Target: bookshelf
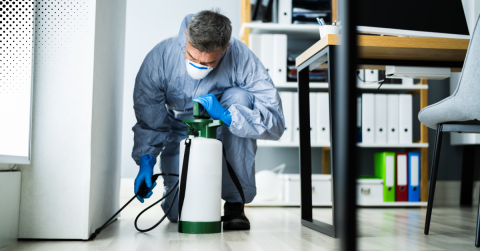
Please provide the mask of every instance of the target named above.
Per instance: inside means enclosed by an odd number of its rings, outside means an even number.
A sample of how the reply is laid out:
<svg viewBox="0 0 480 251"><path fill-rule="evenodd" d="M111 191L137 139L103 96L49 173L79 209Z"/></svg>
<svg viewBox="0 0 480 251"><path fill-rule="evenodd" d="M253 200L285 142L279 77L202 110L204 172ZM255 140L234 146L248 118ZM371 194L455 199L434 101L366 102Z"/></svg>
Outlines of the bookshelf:
<svg viewBox="0 0 480 251"><path fill-rule="evenodd" d="M389 84L384 84L378 89L379 85L375 84L370 84L368 85L359 85L356 87L362 91L375 92L380 92L411 93L415 93L421 90L428 90L428 85L418 85L420 84L413 85ZM283 83L275 83L275 87L279 89L297 89L297 82L287 82ZM310 83L310 89L321 90L328 91L328 83L324 82L320 82L316 83Z"/></svg>
<svg viewBox="0 0 480 251"><path fill-rule="evenodd" d="M250 0L241 0L241 17L240 40L249 46L249 35L251 32L258 33L279 33L296 36L320 39L318 25L300 25L286 24L264 23L250 23ZM356 147L365 148L379 148L377 149L405 148L414 149L420 152L421 160L420 167L421 177L420 184L421 194L419 203L403 202L386 203L367 205L358 205L361 206L383 207L390 206L426 206L426 202L428 197L428 129L425 125L420 124L420 141L408 144L397 144L393 145L387 144L372 144L358 143ZM379 93L383 92L388 93L409 93L420 96L420 110L428 106L428 81L422 78L419 83L412 85L384 84L379 90L377 84L361 85L357 86L360 92L364 92ZM318 148L322 148L322 166L323 174L329 174L329 161L330 143L313 143L311 147ZM265 148L269 147L290 148L297 148L299 143L289 143L270 141L258 141L258 147ZM276 83L276 88L282 91L292 91L298 88L296 82ZM314 91L328 91L328 83L310 83L310 89ZM384 69L384 66L371 66L359 65L360 69ZM270 205L268 203L261 206L292 206L291 205L270 203ZM337 20L336 11L332 9L333 14L332 18ZM322 65L317 68L325 68L329 65ZM332 4L332 8L336 8L336 1L335 4ZM254 203L249 206L254 206Z"/></svg>

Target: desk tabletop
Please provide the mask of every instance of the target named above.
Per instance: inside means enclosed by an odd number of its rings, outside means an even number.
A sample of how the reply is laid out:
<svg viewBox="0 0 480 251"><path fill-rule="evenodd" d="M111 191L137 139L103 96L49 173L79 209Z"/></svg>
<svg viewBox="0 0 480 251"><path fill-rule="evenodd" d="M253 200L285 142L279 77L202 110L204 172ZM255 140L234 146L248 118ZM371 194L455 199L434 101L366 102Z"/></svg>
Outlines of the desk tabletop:
<svg viewBox="0 0 480 251"><path fill-rule="evenodd" d="M359 58L368 59L388 59L403 60L440 61L463 62L465 58L470 39L431 38L421 37L402 37L382 36L358 35L358 44ZM328 46L333 45L340 45L340 35L336 34L330 34L325 37L313 45L296 58L296 65L297 67Z"/></svg>

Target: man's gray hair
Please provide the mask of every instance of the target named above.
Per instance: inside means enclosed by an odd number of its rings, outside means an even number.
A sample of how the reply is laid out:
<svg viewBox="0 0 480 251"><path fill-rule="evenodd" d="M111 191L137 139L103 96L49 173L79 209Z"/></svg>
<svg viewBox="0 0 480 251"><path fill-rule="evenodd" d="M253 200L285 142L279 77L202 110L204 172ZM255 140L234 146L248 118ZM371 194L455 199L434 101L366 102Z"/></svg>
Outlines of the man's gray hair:
<svg viewBox="0 0 480 251"><path fill-rule="evenodd" d="M214 9L212 10L204 10L199 12L192 17L188 25L187 32L188 41L193 47L202 52L206 52L208 53L222 49L225 49L228 45L232 31L231 21L225 16L221 14L219 9Z"/></svg>

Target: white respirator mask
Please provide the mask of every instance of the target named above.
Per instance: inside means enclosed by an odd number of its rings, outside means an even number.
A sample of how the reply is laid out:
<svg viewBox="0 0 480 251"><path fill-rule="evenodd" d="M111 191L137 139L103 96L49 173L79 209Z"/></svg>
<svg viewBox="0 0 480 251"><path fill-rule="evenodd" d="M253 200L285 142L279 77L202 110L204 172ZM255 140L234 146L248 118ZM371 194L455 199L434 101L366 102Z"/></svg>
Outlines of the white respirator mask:
<svg viewBox="0 0 480 251"><path fill-rule="evenodd" d="M208 75L208 73L212 71L214 67L210 67L206 66L196 63L189 61L191 60L185 59L186 64L187 72L190 76L192 78L197 80L202 79Z"/></svg>

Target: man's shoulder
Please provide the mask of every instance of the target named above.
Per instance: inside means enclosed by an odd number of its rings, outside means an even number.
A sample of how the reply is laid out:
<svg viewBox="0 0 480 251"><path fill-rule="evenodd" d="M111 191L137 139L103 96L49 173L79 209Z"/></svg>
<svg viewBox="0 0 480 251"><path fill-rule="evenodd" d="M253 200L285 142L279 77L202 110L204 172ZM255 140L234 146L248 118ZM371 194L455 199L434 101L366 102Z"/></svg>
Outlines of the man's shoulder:
<svg viewBox="0 0 480 251"><path fill-rule="evenodd" d="M152 50L153 51L159 52L160 51L168 51L169 48L175 44L179 44L177 42L177 36L173 36L165 39L158 43Z"/></svg>
<svg viewBox="0 0 480 251"><path fill-rule="evenodd" d="M252 51L250 50L246 44L239 40L235 38L231 38L230 41L230 45L233 58L234 57L238 59L239 56L243 56L242 57L253 55Z"/></svg>
<svg viewBox="0 0 480 251"><path fill-rule="evenodd" d="M233 36L230 40L230 45L235 49L238 51L239 50L249 50L247 46L240 40L236 38L233 38Z"/></svg>
<svg viewBox="0 0 480 251"><path fill-rule="evenodd" d="M176 37L172 37L165 39L160 42L151 49L147 56L147 58L149 58L155 60L161 60L163 57L168 56L169 53L173 51L174 46L178 45L177 40L176 42Z"/></svg>

